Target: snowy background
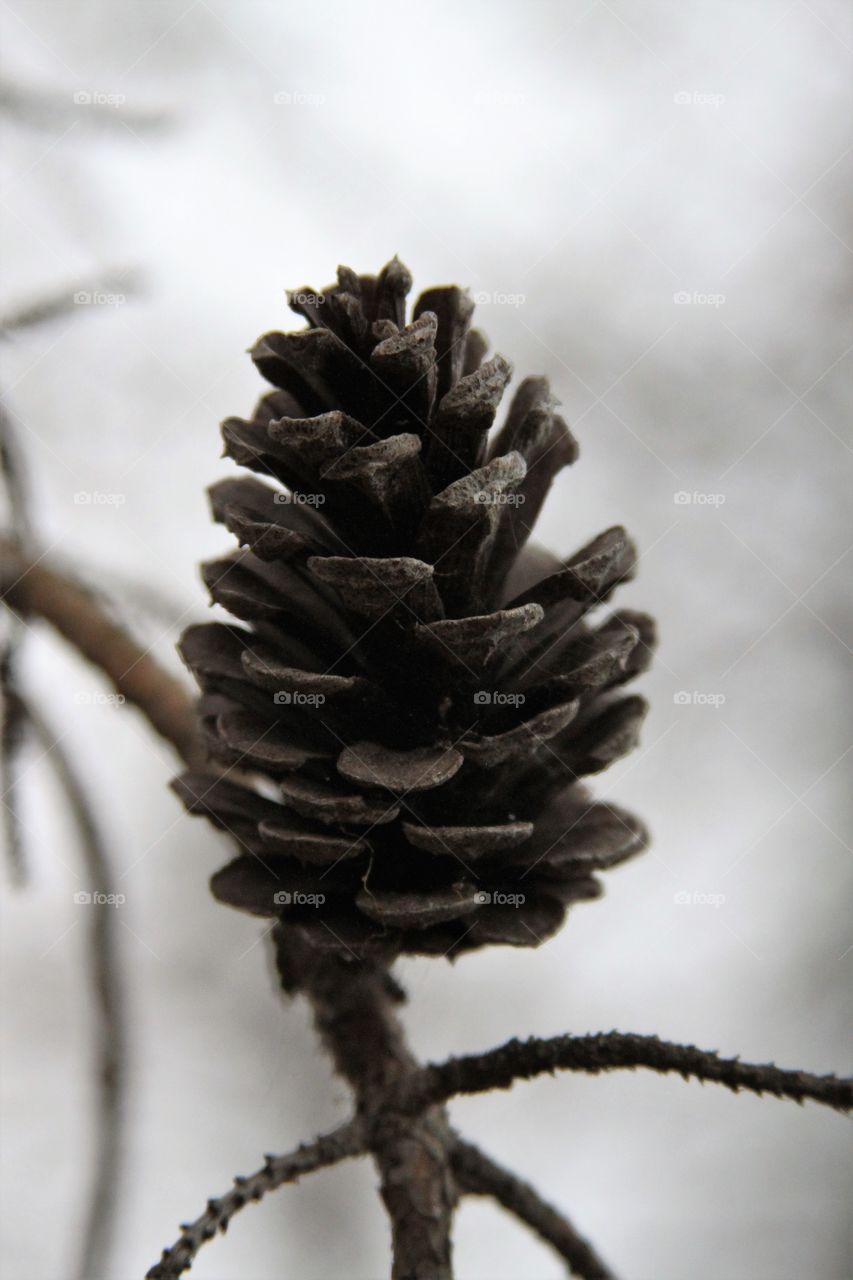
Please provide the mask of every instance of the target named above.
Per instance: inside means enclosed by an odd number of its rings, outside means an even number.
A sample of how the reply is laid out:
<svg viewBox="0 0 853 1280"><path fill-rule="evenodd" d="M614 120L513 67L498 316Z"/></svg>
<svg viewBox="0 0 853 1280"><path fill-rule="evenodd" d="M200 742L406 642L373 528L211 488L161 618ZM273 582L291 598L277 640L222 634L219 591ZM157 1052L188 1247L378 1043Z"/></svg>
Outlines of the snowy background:
<svg viewBox="0 0 853 1280"><path fill-rule="evenodd" d="M422 287L454 280L491 297L478 321L518 373L547 373L581 444L581 462L560 475L539 528L540 540L567 554L607 525L623 520L644 552L638 578L618 599L660 618L661 656L641 685L653 704L640 751L598 780L597 791L641 812L655 832L652 851L609 877L604 901L576 908L563 934L535 953L482 952L457 964L409 960L400 971L412 994L406 1020L421 1055L489 1047L511 1035L623 1028L818 1071L851 1068L845 1004L850 965L849 582L851 291L850 201L853 22L843 0L481 2L293 3L151 0L109 4L2 0L3 312L9 315L41 295L84 289L110 294L3 344L3 388L27 456L43 546L79 564L120 600L139 600L127 583L155 584L166 600L139 631L172 666L179 628L206 613L196 562L229 542L209 521L203 487L230 469L219 457L218 420L250 408L261 385L244 350L264 329L289 326L283 288L329 283L338 262L373 271L397 251ZM304 1008L275 994L262 924L213 903L205 884L228 850L166 791L175 764L134 713L97 703L98 679L43 633L27 647L27 685L97 797L126 904L119 910L133 1049L126 1180L111 1280L137 1280L210 1194L347 1113L346 1093L318 1054ZM645 1075L545 1080L451 1108L466 1133L539 1184L630 1280L846 1280L853 1268L846 1224L849 1127L833 1113ZM4 889L2 943L2 1252L6 1272L29 1280L67 1280L88 1173L92 1096L83 912L72 897L84 885L71 828L36 751L21 789L34 873L24 892ZM369 1164L359 1161L268 1197L199 1255L197 1280L377 1280L387 1274L387 1232ZM455 1241L459 1280L555 1280L562 1267L499 1210L477 1200L462 1207ZM74 502L78 492L120 495L112 504Z"/></svg>

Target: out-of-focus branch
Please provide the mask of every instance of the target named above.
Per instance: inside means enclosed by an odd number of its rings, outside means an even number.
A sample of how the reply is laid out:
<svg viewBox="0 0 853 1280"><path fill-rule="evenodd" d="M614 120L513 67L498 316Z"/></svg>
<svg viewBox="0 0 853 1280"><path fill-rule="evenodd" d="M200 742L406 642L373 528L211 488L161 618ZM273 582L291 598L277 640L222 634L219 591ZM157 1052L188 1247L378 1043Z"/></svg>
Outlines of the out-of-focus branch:
<svg viewBox="0 0 853 1280"><path fill-rule="evenodd" d="M25 545L31 536L31 525L29 509L29 490L25 467L10 413L0 399L0 474L7 499L10 531L6 536L19 547Z"/></svg>
<svg viewBox="0 0 853 1280"><path fill-rule="evenodd" d="M32 560L22 554L13 543L0 541L0 595L24 617L36 617L48 622L84 657L102 671L121 695L144 714L153 728L170 744L184 761L193 766L204 760L191 696L181 681L162 669L142 646L106 614L98 599L80 583L45 564L44 559Z"/></svg>
<svg viewBox="0 0 853 1280"><path fill-rule="evenodd" d="M17 122L41 129L53 129L74 120L87 128L118 131L124 124L136 131L153 131L168 128L172 121L171 113L165 109L128 108L125 102L98 103L98 96L84 91L69 91L63 94L0 79L0 113L13 117Z"/></svg>
<svg viewBox="0 0 853 1280"><path fill-rule="evenodd" d="M107 1274L122 1160L122 1128L126 1075L125 1000L122 985L115 910L95 905L91 910L88 943L90 978L97 1019L96 1040L98 1099L98 1129L94 1171L85 1228L82 1234L77 1275L82 1280ZM113 875L102 836L83 784L68 755L37 712L28 704L25 714L56 773L78 831L88 890L108 895L116 892Z"/></svg>
<svg viewBox="0 0 853 1280"><path fill-rule="evenodd" d="M459 1138L451 1152L452 1166L462 1194L489 1196L528 1227L542 1240L552 1247L566 1263L570 1274L585 1280L614 1280L613 1274L593 1248L577 1231L568 1219L543 1199L531 1185L494 1161L477 1147Z"/></svg>
<svg viewBox="0 0 853 1280"><path fill-rule="evenodd" d="M251 1201L256 1201L282 1184L296 1182L302 1175L336 1164L344 1159L364 1154L365 1144L363 1128L359 1120L354 1120L308 1144L300 1145L295 1151L283 1156L266 1156L264 1166L253 1175L234 1178L234 1188L218 1199L209 1200L205 1212L192 1223L182 1225L182 1234L176 1243L164 1251L160 1261L147 1271L146 1280L173 1280L190 1267L200 1248L220 1231L224 1232L234 1214Z"/></svg>
<svg viewBox="0 0 853 1280"><path fill-rule="evenodd" d="M17 637L14 633L0 653L0 743L0 758L3 793L2 800L5 841L13 881L18 885L25 883L28 871L21 828L19 787L21 755L26 734L26 718L24 705L17 688L14 673L17 654Z"/></svg>
<svg viewBox="0 0 853 1280"><path fill-rule="evenodd" d="M3 787L3 826L6 838L5 844L14 881L20 885L26 880L27 870L19 811L19 794L17 786L26 729L24 707L17 685L17 660L24 628L18 618L11 616L0 644L0 775ZM10 415L0 400L0 481L5 501L4 517L8 517L10 543L22 554L31 537L28 488L24 466Z"/></svg>
<svg viewBox="0 0 853 1280"><path fill-rule="evenodd" d="M127 268L120 271L111 270L101 274L94 280L79 281L64 288L29 301L18 308L0 316L0 337L7 338L26 330L39 327L71 314L81 316L93 311L97 312L105 309L95 305L101 296L111 295L113 300L122 300L140 293L140 278L137 272Z"/></svg>
<svg viewBox="0 0 853 1280"><path fill-rule="evenodd" d="M797 1070L783 1070L772 1064L745 1064L737 1058L723 1059L714 1052L660 1040L656 1037L614 1032L583 1036L564 1035L548 1039L510 1040L501 1047L479 1054L450 1058L441 1064L430 1064L405 1082L406 1095L401 1104L414 1113L460 1094L473 1094L510 1086L516 1081L561 1069L595 1074L606 1070L644 1068L719 1083L736 1092L742 1089L803 1102L806 1098L843 1111L853 1107L853 1080L830 1075L820 1076Z"/></svg>

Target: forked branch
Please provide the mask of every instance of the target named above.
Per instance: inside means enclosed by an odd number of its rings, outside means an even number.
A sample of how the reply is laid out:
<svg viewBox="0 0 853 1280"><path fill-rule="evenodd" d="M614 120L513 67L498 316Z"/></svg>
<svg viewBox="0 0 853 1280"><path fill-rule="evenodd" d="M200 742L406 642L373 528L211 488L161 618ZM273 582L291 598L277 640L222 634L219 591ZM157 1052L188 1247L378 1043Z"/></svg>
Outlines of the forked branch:
<svg viewBox="0 0 853 1280"><path fill-rule="evenodd" d="M452 1221L458 1195L448 1156L455 1140L442 1108L428 1108L415 1116L397 1107L396 1099L404 1094L406 1080L420 1071L397 1014L400 992L389 986L387 969L380 963L361 962L319 952L295 930L279 926L275 933L277 963L284 990L301 991L312 1005L316 1028L338 1071L352 1088L359 1117L364 1121L366 1142L380 1177L380 1192L391 1224L392 1280L452 1280Z"/></svg>
<svg viewBox="0 0 853 1280"><path fill-rule="evenodd" d="M201 1246L226 1227L236 1211L276 1187L348 1157L371 1153L381 1173L383 1198L392 1221L395 1277L428 1274L450 1278L450 1225L458 1193L489 1195L551 1245L581 1280L609 1280L610 1272L572 1225L527 1184L470 1145L454 1138L440 1106L452 1097L510 1087L517 1080L565 1069L595 1074L605 1070L645 1068L801 1102L808 1099L842 1111L853 1107L853 1081L723 1058L713 1052L662 1041L656 1037L617 1033L509 1041L501 1048L422 1067L412 1058L391 1010L400 993L389 988L387 971L351 972L350 967L311 961L280 937L279 958L285 989L303 990L313 1005L318 1029L340 1072L354 1088L359 1118L285 1156L270 1157L256 1174L235 1180L234 1188L208 1206L148 1273L147 1280L174 1280L190 1266ZM0 596L23 616L39 616L53 625L82 655L97 666L188 763L198 760L201 750L192 699L181 683L156 665L145 650L106 614L97 599L78 582L23 554L14 543L0 541ZM299 978L289 984L282 962L288 950Z"/></svg>

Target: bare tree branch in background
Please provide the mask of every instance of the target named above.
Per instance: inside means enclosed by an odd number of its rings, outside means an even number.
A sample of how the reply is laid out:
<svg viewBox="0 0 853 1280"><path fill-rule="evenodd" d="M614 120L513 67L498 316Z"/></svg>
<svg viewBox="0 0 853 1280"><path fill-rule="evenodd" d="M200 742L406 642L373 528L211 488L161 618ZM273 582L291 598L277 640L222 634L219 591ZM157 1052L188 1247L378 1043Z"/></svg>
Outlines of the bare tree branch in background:
<svg viewBox="0 0 853 1280"><path fill-rule="evenodd" d="M0 541L0 595L9 606L5 612L19 638L28 629L23 619L33 614L49 622L86 658L111 678L116 689L141 708L182 759L191 763L200 751L191 703L182 683L158 667L145 648L108 617L97 600L74 579L54 572L23 553L17 540ZM96 1014L95 1049L97 1091L95 1159L83 1230L79 1233L78 1280L108 1274L123 1164L122 1126L127 1080L126 998L123 988L115 912L93 901L90 913L87 945L89 974ZM113 874L98 823L83 782L66 751L11 678L3 678L4 771L7 776L7 794L4 805L9 843L19 881L24 867L22 832L17 810L19 788L9 763L16 763L25 738L31 734L40 742L46 759L53 766L78 833L89 893L109 896L115 892ZM3 655L3 673L17 654L7 647Z"/></svg>
<svg viewBox="0 0 853 1280"><path fill-rule="evenodd" d="M107 1274L123 1161L123 1114L126 1084L125 994L123 990L115 913L93 903L87 934L88 970L95 1011L96 1137L93 1170L75 1273L81 1280ZM82 781L63 746L21 692L16 664L27 627L22 617L6 609L9 638L0 657L2 696L2 755L7 843L16 879L20 884L25 871L24 838L19 813L20 796L19 759L26 740L33 736L54 769L75 826L91 894L111 895L115 890L113 874L98 823ZM10 529L6 541L0 543L3 581L28 561L33 535L24 471L8 413L0 405L0 460L6 490ZM46 318L41 307L39 322Z"/></svg>
<svg viewBox="0 0 853 1280"><path fill-rule="evenodd" d="M76 1272L78 1280L107 1275L123 1164L123 1113L127 1076L126 994L123 988L115 911L93 904L89 920L88 955L91 988L94 996L96 1021L97 1137L93 1176ZM39 714L28 704L25 715L57 777L76 826L89 894L113 895L116 884L99 825L82 781L66 751Z"/></svg>
<svg viewBox="0 0 853 1280"><path fill-rule="evenodd" d="M19 811L21 797L20 758L26 740L38 740L57 777L78 836L90 894L109 895L115 892L113 874L94 810L73 761L20 688L19 657L28 630L26 597L30 589L44 591L43 600L71 613L86 593L73 579L35 577L23 586L29 564L37 558L23 451L19 449L9 408L0 396L0 473L5 501L0 538L0 597L7 603L0 653L0 757L5 791L3 816L8 854L15 882L24 880L26 846ZM78 1244L77 1276L82 1280L109 1274L115 1216L123 1169L123 1118L127 1074L126 997L123 989L115 913L93 901L87 933L87 962L95 1013L96 1129L93 1173L82 1228L74 1233ZM88 128L140 132L159 129L169 123L166 112L82 110L79 96L0 81L0 114L13 117L17 126L51 129L67 125L70 117ZM140 275L132 268L103 270L93 277L30 299L0 317L0 341L13 341L73 313L81 317L98 294L133 295L140 291ZM68 639L75 639L83 655L97 648L98 633L112 648L115 678L142 692L150 681L162 695L164 686L144 648L130 640L116 644L121 632L102 612L99 628L66 617ZM176 731L180 712L168 713L159 723ZM179 683L174 680L170 707L178 704ZM20 601L12 607L5 588Z"/></svg>
<svg viewBox="0 0 853 1280"><path fill-rule="evenodd" d="M184 684L159 666L143 646L105 613L93 595L79 582L48 567L43 560L34 561L22 556L13 545L0 543L0 561L3 565L0 593L7 603L25 617L32 615L51 624L78 653L101 670L127 701L141 710L150 723L186 763L198 762L200 751L197 726L191 698Z"/></svg>
<svg viewBox="0 0 853 1280"><path fill-rule="evenodd" d="M164 130L172 124L173 112L156 108L144 109L127 107L126 103L120 104L120 110L113 106L108 109L74 113L75 97L82 91L69 89L65 94L46 89L41 86L33 87L3 79L0 83L0 112L13 116L18 123L37 129L52 129L67 123L70 117L81 120L85 127L94 130L114 131L126 126L140 132L154 132ZM85 99L91 95L84 94L76 98L76 105L91 105Z"/></svg>
<svg viewBox="0 0 853 1280"><path fill-rule="evenodd" d="M89 976L96 1014L95 1054L96 1070L96 1145L92 1180L80 1242L76 1275L82 1280L107 1273L122 1165L122 1118L126 1080L125 998L123 993L114 912L96 907L91 911L87 940ZM2 754L7 842L16 879L20 884L25 868L23 829L18 811L21 797L18 766L23 746L30 736L39 742L58 779L77 832L90 893L109 895L115 891L112 871L92 805L68 754L21 691L16 664L27 628L22 618L9 609L5 610L9 638L0 657L0 688L2 692ZM0 405L0 460L6 492L10 528L3 558L3 575L28 559L33 534L23 465L8 413Z"/></svg>
<svg viewBox="0 0 853 1280"><path fill-rule="evenodd" d="M24 712L16 681L16 666L24 628L20 620L7 612L5 635L0 646L0 772L3 784L3 822L7 855L15 883L22 884L26 878L26 867L19 811L19 768L24 739ZM7 511L10 544L20 553L27 546L32 535L25 470L10 416L0 399L0 475Z"/></svg>
<svg viewBox="0 0 853 1280"><path fill-rule="evenodd" d="M0 757L2 763L3 807L3 822L7 855L13 880L17 886L23 885L28 877L20 813L20 797L21 757L25 742L26 718L23 702L18 692L15 673L15 663L17 655L19 627L13 622L9 629L9 636L0 655Z"/></svg>
<svg viewBox="0 0 853 1280"><path fill-rule="evenodd" d="M27 330L43 326L72 313L83 314L86 303L99 294L109 294L127 296L137 295L142 289L142 276L132 268L104 272L93 279L79 280L62 289L26 302L19 307L0 316L0 338L7 339Z"/></svg>

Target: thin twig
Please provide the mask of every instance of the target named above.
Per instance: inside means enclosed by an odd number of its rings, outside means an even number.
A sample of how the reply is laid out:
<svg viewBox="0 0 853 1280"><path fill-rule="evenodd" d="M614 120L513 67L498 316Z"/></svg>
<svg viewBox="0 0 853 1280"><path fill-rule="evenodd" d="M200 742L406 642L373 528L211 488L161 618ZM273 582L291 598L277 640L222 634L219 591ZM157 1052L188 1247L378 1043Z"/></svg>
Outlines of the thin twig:
<svg viewBox="0 0 853 1280"><path fill-rule="evenodd" d="M259 1201L264 1195L283 1184L297 1181L302 1175L336 1164L343 1159L365 1154L363 1127L359 1120L353 1120L309 1144L300 1145L294 1152L279 1156L267 1155L263 1167L248 1177L236 1177L234 1189L217 1199L209 1200L205 1211L193 1223L181 1225L182 1234L174 1245L164 1251L160 1261L147 1271L146 1280L173 1280L189 1268L202 1245L226 1230L233 1215L251 1201Z"/></svg>
<svg viewBox="0 0 853 1280"><path fill-rule="evenodd" d="M28 480L25 466L10 413L0 399L0 473L8 504L8 523L10 531L6 536L18 547L24 547L31 538L30 501Z"/></svg>
<svg viewBox="0 0 853 1280"><path fill-rule="evenodd" d="M104 309L91 303L110 294L114 304L140 293L140 275L128 268L105 272L95 279L70 283L64 288L25 303L15 310L0 315L0 338L7 338L27 330L40 327L73 314L81 317Z"/></svg>
<svg viewBox="0 0 853 1280"><path fill-rule="evenodd" d="M60 93L2 80L0 84L0 114L13 118L16 122L39 129L55 129L71 119L85 128L118 131L124 123L136 130L155 131L170 127L171 115L167 108L134 109L118 102L99 104L97 96L80 91Z"/></svg>
<svg viewBox="0 0 853 1280"><path fill-rule="evenodd" d="M496 1162L474 1145L459 1137L451 1153L454 1172L463 1193L490 1197L527 1226L542 1240L552 1247L567 1264L569 1273L585 1280L614 1280L613 1274L589 1243L559 1211L544 1200L530 1184Z"/></svg>
<svg viewBox="0 0 853 1280"><path fill-rule="evenodd" d="M25 719L23 705L17 686L17 664L24 628L20 620L10 613L0 649L0 771L3 785L3 824L6 838L5 843L14 883L21 886L28 877L19 810L20 795L17 788L21 757L25 736ZM8 539L19 551L23 551L31 536L29 492L24 465L10 415L0 399L0 477L6 502L9 528Z"/></svg>
<svg viewBox="0 0 853 1280"><path fill-rule="evenodd" d="M126 1078L126 1001L122 982L115 910L94 904L90 912L88 943L90 977L97 1017L96 1039L97 1089L97 1133L94 1171L85 1228L82 1233L77 1275L82 1280L107 1275L120 1182L123 1150L122 1132ZM39 714L27 704L26 715L56 773L77 828L90 893L114 894L115 882L101 833L83 784L68 755Z"/></svg>
<svg viewBox="0 0 853 1280"><path fill-rule="evenodd" d="M719 1057L715 1052L662 1041L656 1037L614 1032L575 1037L567 1035L546 1039L510 1040L501 1047L479 1054L450 1058L440 1064L430 1064L404 1083L405 1096L400 1103L413 1113L455 1096L511 1087L515 1081L558 1070L571 1070L596 1074L604 1070L644 1068L720 1083L736 1092L742 1089L800 1101L807 1099L841 1110L853 1108L853 1080L830 1075L820 1076L797 1070L783 1070L772 1064L754 1064Z"/></svg>
<svg viewBox="0 0 853 1280"><path fill-rule="evenodd" d="M183 683L162 669L145 649L105 613L101 604L82 584L48 566L43 560L33 561L24 557L11 542L0 542L0 559L3 565L0 592L9 604L24 616L36 616L50 623L84 657L94 664L110 679L118 693L142 711L153 728L172 745L182 759L192 765L204 760L192 699Z"/></svg>
<svg viewBox="0 0 853 1280"><path fill-rule="evenodd" d="M19 887L26 883L28 872L20 813L20 793L19 788L21 757L26 737L26 717L23 701L17 689L15 667L18 644L17 634L12 634L0 653L0 772L3 790L2 802L5 843L13 883Z"/></svg>

